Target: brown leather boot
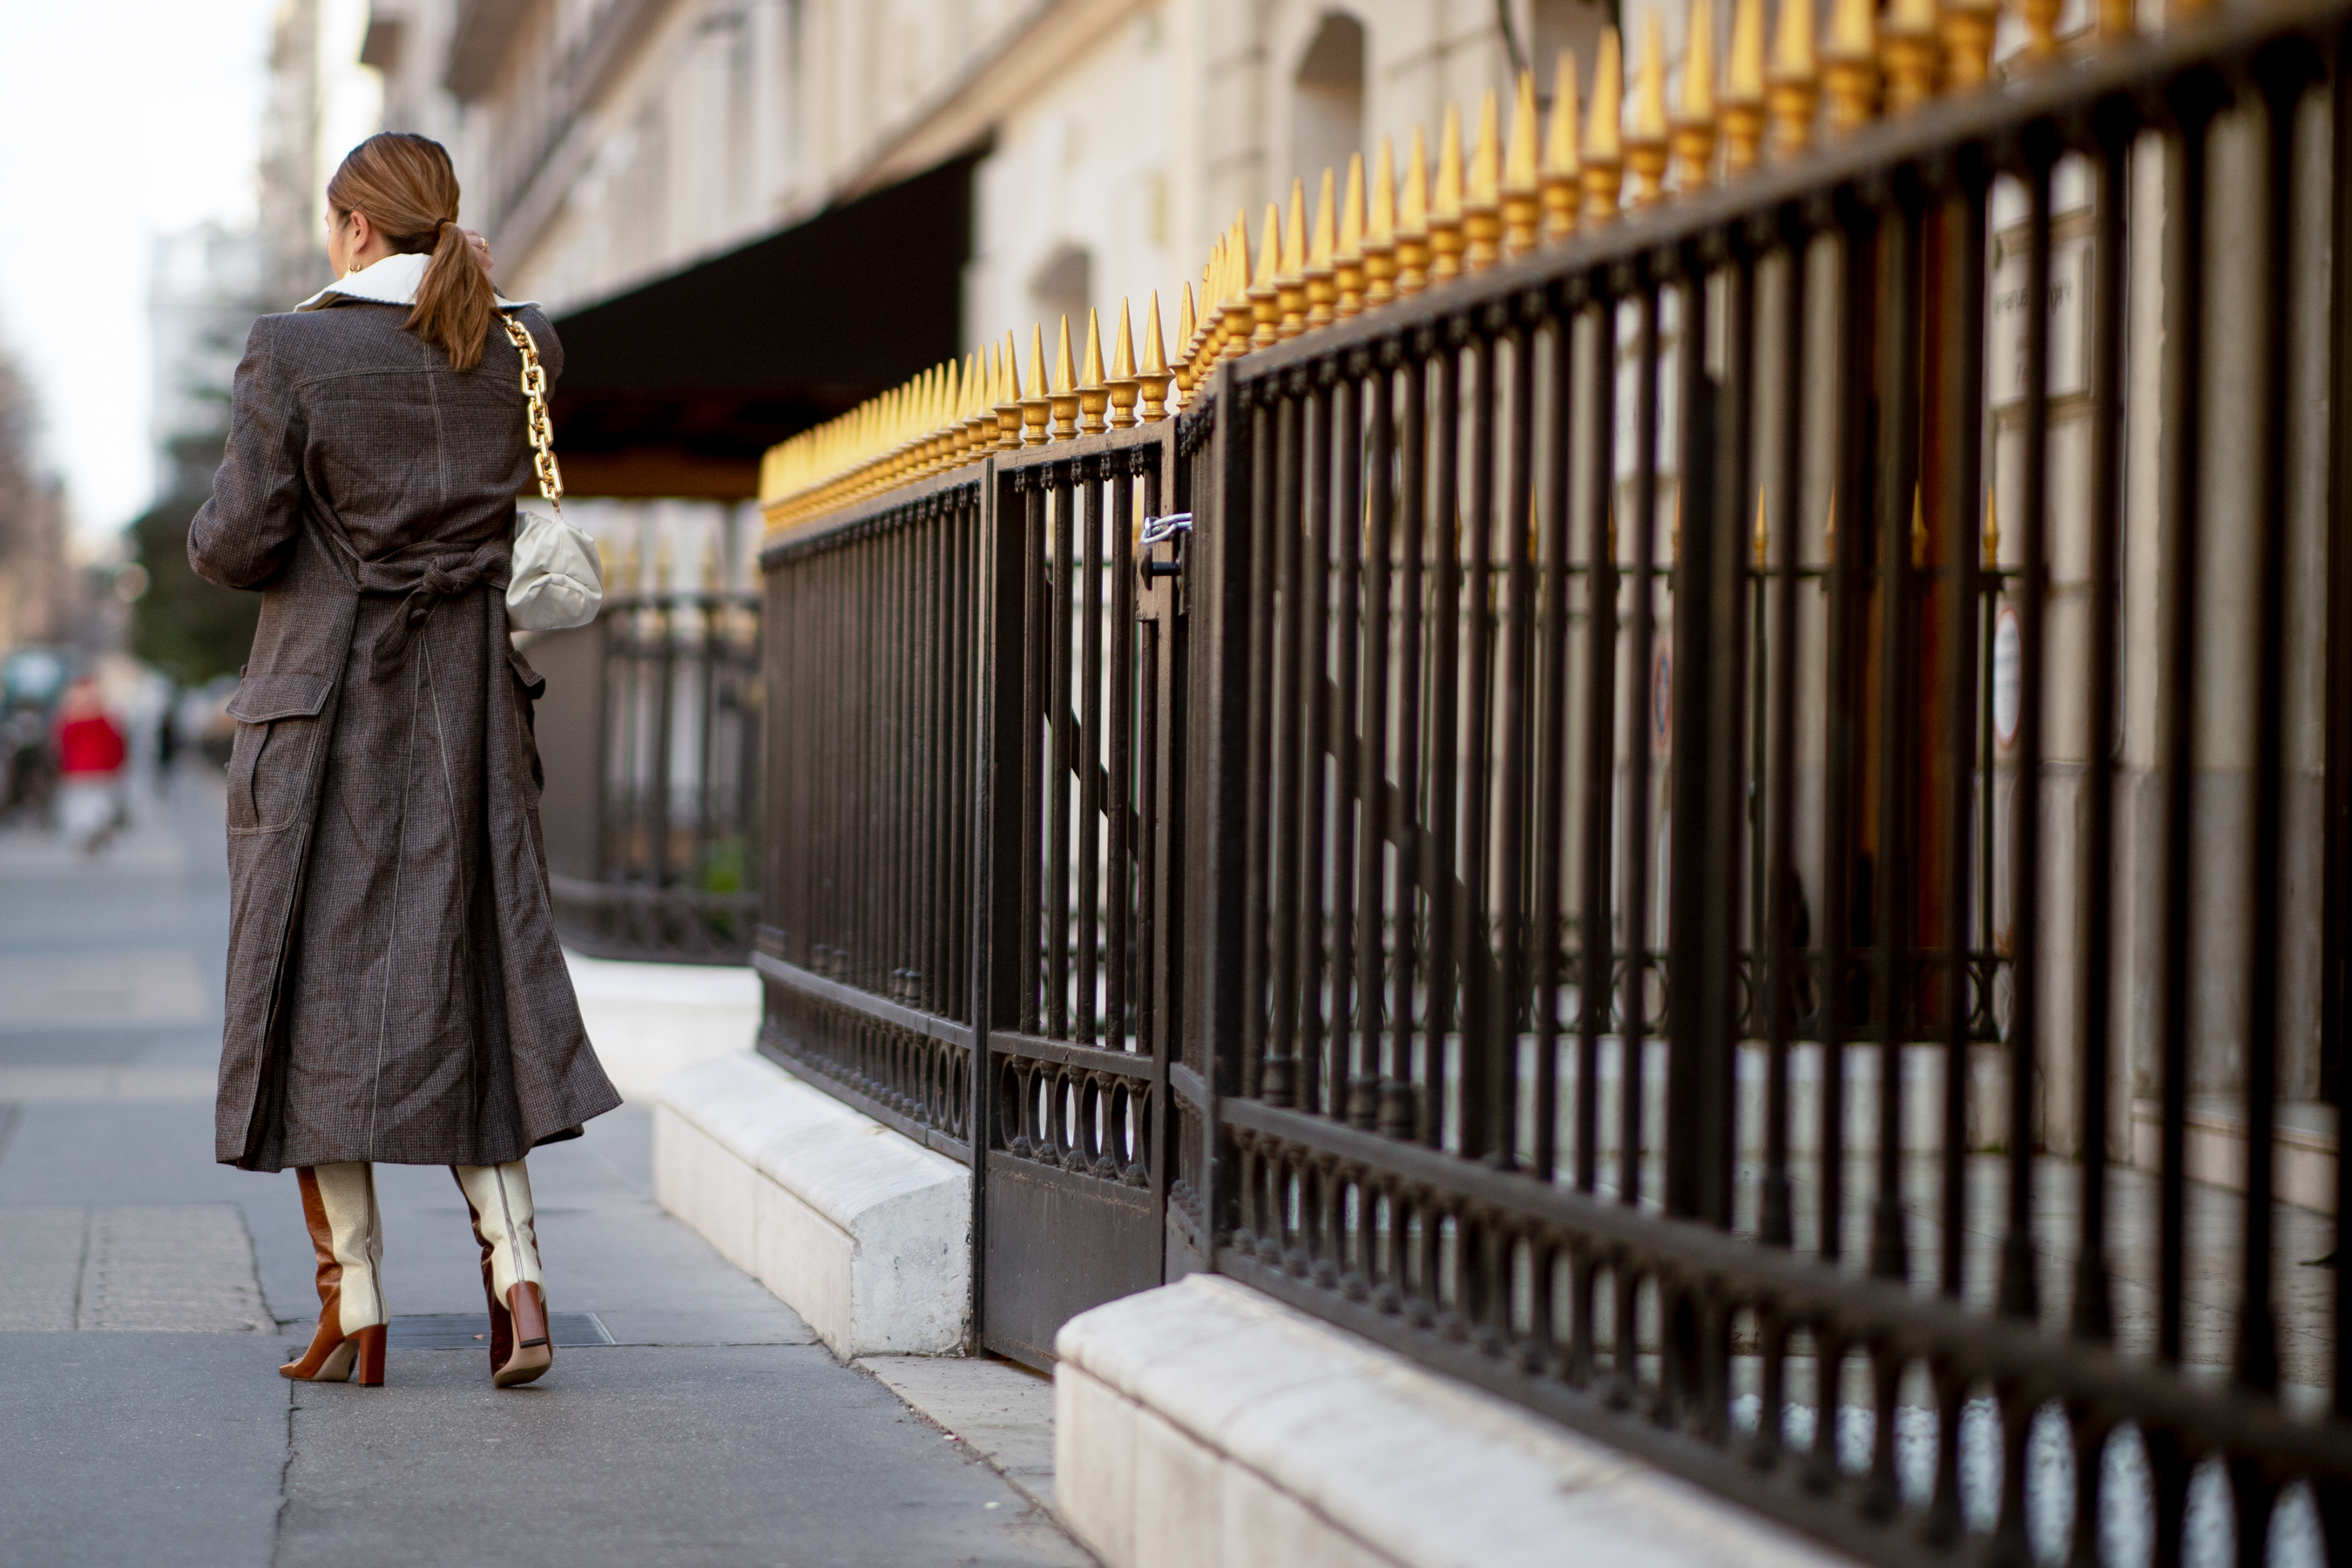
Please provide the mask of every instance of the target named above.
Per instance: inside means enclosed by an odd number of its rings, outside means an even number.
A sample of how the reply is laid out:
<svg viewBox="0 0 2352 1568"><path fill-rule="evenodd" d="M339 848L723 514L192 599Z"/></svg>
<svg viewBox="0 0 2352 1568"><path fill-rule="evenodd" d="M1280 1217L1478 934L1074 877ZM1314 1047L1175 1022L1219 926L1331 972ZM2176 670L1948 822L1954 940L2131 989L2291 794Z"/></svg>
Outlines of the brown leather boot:
<svg viewBox="0 0 2352 1568"><path fill-rule="evenodd" d="M301 1381L352 1381L370 1387L383 1384L387 1320L379 1282L382 1238L371 1166L364 1163L343 1163L299 1169L298 1175L306 1221L314 1247L321 1312L311 1343L300 1360L280 1365L283 1376Z"/></svg>
<svg viewBox="0 0 2352 1568"><path fill-rule="evenodd" d="M493 1166L452 1166L453 1173L467 1203L477 1240L481 1247L481 1268L490 1321L490 1357L494 1386L508 1387L533 1382L551 1366L552 1348L544 1300L542 1276L537 1252L530 1189L525 1163L518 1161Z"/></svg>

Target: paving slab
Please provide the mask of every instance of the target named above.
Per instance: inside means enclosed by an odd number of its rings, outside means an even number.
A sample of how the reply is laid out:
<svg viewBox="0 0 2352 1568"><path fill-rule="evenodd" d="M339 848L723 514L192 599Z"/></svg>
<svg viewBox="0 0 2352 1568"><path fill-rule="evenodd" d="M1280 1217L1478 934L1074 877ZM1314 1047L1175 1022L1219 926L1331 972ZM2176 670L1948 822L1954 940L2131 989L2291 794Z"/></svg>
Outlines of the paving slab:
<svg viewBox="0 0 2352 1568"><path fill-rule="evenodd" d="M265 1312L241 1214L232 1204L111 1207L0 1209L0 1258L8 1260L0 1286L0 1329L246 1332L274 1331L276 1322Z"/></svg>
<svg viewBox="0 0 2352 1568"><path fill-rule="evenodd" d="M289 1349L274 1334L0 1332L0 1453L5 1453L5 1481L0 1484L0 1568L269 1568L287 1444L289 1385L275 1371Z"/></svg>
<svg viewBox="0 0 2352 1568"><path fill-rule="evenodd" d="M858 1359L855 1365L873 1374L913 1409L977 1453L1024 1494L1048 1510L1055 1506L1055 1386L1051 1376L992 1357L875 1356Z"/></svg>
<svg viewBox="0 0 2352 1568"><path fill-rule="evenodd" d="M295 1390L292 1457L276 1568L362 1568L366 1564L498 1563L503 1568L766 1568L777 1564L864 1568L1091 1563L1045 1511L906 1408L882 1385L837 1364L821 1346L768 1346L566 1350L545 1383L512 1391L489 1388L485 1360L467 1352L392 1352L383 1389L305 1384Z"/></svg>

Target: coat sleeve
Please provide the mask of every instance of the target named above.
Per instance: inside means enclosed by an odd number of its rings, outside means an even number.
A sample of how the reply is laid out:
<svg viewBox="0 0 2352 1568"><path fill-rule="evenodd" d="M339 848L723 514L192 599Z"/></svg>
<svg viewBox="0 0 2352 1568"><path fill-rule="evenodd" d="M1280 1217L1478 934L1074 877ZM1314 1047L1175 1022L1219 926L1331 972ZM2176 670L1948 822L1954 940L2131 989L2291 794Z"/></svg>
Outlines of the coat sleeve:
<svg viewBox="0 0 2352 1568"><path fill-rule="evenodd" d="M284 565L299 526L303 495L302 465L305 429L277 338L283 319L266 316L256 321L235 377L231 423L224 461L215 475L212 495L192 521L188 538L189 562L200 575L225 587L258 589L266 585Z"/></svg>

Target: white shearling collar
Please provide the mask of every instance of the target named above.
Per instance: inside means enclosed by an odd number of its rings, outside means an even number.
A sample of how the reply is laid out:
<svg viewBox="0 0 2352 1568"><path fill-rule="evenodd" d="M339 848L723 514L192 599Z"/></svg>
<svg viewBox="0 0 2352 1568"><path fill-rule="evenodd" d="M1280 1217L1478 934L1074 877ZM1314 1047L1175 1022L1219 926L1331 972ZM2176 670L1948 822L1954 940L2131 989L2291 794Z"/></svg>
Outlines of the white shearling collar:
<svg viewBox="0 0 2352 1568"><path fill-rule="evenodd" d="M423 253L394 254L349 274L297 305L297 311L322 308L337 298L399 305L413 305L430 257ZM534 300L515 301L494 296L498 306L504 310L538 303Z"/></svg>

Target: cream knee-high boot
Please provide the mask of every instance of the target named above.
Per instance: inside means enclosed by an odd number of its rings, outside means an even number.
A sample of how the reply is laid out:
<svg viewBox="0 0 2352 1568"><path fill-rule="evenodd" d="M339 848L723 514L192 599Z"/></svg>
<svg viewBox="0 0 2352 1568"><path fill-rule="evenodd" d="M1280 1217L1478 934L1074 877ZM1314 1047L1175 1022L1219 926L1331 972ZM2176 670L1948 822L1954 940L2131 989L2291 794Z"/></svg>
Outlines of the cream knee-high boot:
<svg viewBox="0 0 2352 1568"><path fill-rule="evenodd" d="M365 1163L340 1163L299 1169L298 1173L306 1223L314 1245L321 1313L310 1345L299 1360L280 1366L284 1376L303 1381L354 1381L367 1386L383 1384L387 1317L380 1283L382 1233L371 1165Z"/></svg>
<svg viewBox="0 0 2352 1568"><path fill-rule="evenodd" d="M494 1384L503 1388L534 1381L551 1365L551 1339L547 1323L542 1277L536 1242L531 1194L526 1163L520 1160L499 1165L458 1165L451 1168L472 1215L475 1235L482 1249L481 1268L491 1323L491 1359Z"/></svg>

